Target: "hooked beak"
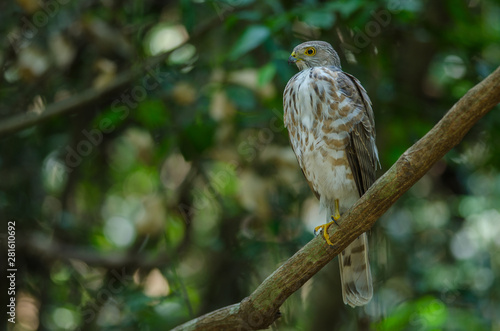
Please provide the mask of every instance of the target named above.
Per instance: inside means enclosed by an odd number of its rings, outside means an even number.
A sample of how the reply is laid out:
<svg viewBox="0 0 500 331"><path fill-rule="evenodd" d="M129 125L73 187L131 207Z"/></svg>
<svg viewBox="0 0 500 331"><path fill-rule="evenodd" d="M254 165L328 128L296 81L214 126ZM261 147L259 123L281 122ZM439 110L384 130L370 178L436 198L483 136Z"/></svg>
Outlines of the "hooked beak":
<svg viewBox="0 0 500 331"><path fill-rule="evenodd" d="M289 65L291 64L295 64L298 60L296 55L295 52L291 52L293 53L290 55L288 59L288 63Z"/></svg>

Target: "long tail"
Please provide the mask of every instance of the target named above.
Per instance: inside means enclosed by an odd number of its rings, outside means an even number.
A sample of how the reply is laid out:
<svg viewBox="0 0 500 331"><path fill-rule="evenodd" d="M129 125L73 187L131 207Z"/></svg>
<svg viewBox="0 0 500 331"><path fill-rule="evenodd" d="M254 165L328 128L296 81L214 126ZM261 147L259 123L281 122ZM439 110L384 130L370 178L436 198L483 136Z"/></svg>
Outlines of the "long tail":
<svg viewBox="0 0 500 331"><path fill-rule="evenodd" d="M343 300L345 304L348 304L352 307L365 305L371 300L373 293L372 279L368 257L368 242L366 233L364 233L348 246L339 256L339 260L341 279Z"/></svg>

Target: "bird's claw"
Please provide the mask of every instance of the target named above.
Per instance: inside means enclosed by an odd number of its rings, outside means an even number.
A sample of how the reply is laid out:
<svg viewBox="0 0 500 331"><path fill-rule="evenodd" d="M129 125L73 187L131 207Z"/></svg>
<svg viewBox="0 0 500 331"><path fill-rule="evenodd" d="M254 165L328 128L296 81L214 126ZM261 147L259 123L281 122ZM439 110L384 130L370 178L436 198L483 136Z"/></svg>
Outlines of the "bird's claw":
<svg viewBox="0 0 500 331"><path fill-rule="evenodd" d="M321 229L323 233L323 236L328 244L328 245L333 246L333 243L332 243L328 234L328 229L333 223L337 224L335 220L332 220L334 221L328 223L315 227L314 232L315 235ZM333 219L333 215L332 218Z"/></svg>

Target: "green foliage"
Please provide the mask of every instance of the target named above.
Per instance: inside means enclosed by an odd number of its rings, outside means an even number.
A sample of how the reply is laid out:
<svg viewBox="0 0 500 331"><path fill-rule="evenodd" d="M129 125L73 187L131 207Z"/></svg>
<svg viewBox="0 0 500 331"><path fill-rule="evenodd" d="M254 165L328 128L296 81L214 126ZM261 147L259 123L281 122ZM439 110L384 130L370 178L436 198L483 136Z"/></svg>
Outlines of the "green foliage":
<svg viewBox="0 0 500 331"><path fill-rule="evenodd" d="M330 12L322 10L317 10L319 11L306 11L303 18L303 21L308 24L317 26L321 28L327 29L332 27L335 21L335 19L334 12Z"/></svg>
<svg viewBox="0 0 500 331"><path fill-rule="evenodd" d="M230 52L229 57L232 61L252 50L263 43L270 35L270 31L267 27L258 25L253 25L244 30L241 36L237 41Z"/></svg>
<svg viewBox="0 0 500 331"><path fill-rule="evenodd" d="M444 329L463 330L489 330L490 328L475 315L464 309L450 309L441 301L431 296L425 296L417 300L407 302L398 307L389 317L378 323L372 326L377 330L440 330Z"/></svg>
<svg viewBox="0 0 500 331"><path fill-rule="evenodd" d="M183 155L186 160L189 161L203 153L208 147L212 146L214 136L216 127L214 122L210 119L207 118L203 119L198 119L194 122L186 126L182 131L179 136L181 140L180 148Z"/></svg>
<svg viewBox="0 0 500 331"><path fill-rule="evenodd" d="M155 99L149 99L144 101L139 104L137 110L133 115L142 126L150 130L158 129L165 126L169 126L169 113L165 108L165 106L161 100Z"/></svg>

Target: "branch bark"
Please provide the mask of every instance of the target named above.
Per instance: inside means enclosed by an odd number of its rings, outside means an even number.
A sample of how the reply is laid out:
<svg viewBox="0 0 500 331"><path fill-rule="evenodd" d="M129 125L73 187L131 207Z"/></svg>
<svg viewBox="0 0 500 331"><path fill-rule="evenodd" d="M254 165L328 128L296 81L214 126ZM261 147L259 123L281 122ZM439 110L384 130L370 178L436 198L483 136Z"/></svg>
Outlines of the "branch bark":
<svg viewBox="0 0 500 331"><path fill-rule="evenodd" d="M107 269L134 268L151 268L166 265L172 261L169 254L162 252L156 255L145 252L112 252L104 253L84 247L67 245L53 240L39 236L31 236L25 240L21 240L18 244L19 249L24 249L26 253L37 257L46 261L61 261L78 260L94 267L102 267Z"/></svg>
<svg viewBox="0 0 500 331"><path fill-rule="evenodd" d="M164 62L172 52L181 46L166 52L162 53L147 59L144 63L119 75L108 85L102 88L89 88L79 94L75 95L63 100L48 105L41 114L26 112L0 120L0 138L10 135L35 125L42 123L55 117L69 114L94 107L109 98L113 98L123 92L133 84L135 80L145 75L146 72ZM225 8L217 15L201 23L192 31L189 42L193 42L202 38L207 33L220 23L220 17L229 11L239 11L244 9L248 6L243 6L232 9L232 7Z"/></svg>
<svg viewBox="0 0 500 331"><path fill-rule="evenodd" d="M263 281L251 295L240 302L220 309L192 320L173 329L178 331L183 330L254 330L265 329L280 316L279 309L286 299L351 243L357 237L371 228L377 219L382 215L441 158L450 150L459 143L476 122L500 102L500 67L464 95L427 134L407 150L389 170L381 177L376 182L338 222L339 227L331 227L329 233L336 246L329 247L321 236L317 236L306 245Z"/></svg>
<svg viewBox="0 0 500 331"><path fill-rule="evenodd" d="M133 69L118 76L108 85L102 88L90 88L76 95L52 104L46 107L42 113L38 114L30 112L25 112L21 114L12 116L4 120L0 124L0 138L4 137L30 127L44 122L58 116L60 116L91 108L100 103L107 98L112 98L124 90L132 84L134 80L144 74L145 69L156 65L166 58L170 52L159 55L146 63L146 64L137 69Z"/></svg>

